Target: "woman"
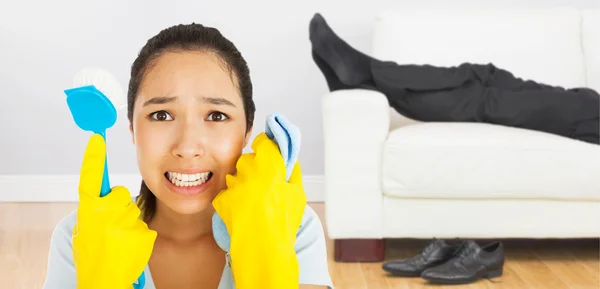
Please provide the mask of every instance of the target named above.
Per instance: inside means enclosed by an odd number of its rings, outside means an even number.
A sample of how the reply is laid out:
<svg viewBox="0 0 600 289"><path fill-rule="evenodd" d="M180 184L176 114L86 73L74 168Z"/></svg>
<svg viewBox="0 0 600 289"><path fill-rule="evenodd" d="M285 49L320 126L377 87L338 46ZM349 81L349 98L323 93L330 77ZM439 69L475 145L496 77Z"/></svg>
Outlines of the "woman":
<svg viewBox="0 0 600 289"><path fill-rule="evenodd" d="M80 184L80 201L78 209L60 222L52 234L45 289L85 288L130 288L143 269L146 289L209 288L234 288L234 275L236 284L254 282L251 272L267 275L280 269L253 268L254 261L264 265L265 260L275 260L271 268L281 267L293 276L296 269L300 289L333 287L328 271L324 234L319 220L314 211L300 201L301 183L295 185L281 182L271 186L265 181L280 173L263 162L273 156L273 145L262 135L254 143L264 156L240 157L251 135L255 108L252 96L252 87L247 64L234 45L215 29L196 24L175 26L164 30L147 42L132 65L128 96L128 115L133 142L136 147L138 164L143 180L136 206L130 204L131 198L126 188L115 187L107 197L97 197L106 145L97 134L90 141L84 159ZM287 218L284 206L303 204L298 219L299 229L286 236L281 235L279 228L264 231L256 238L249 228L259 228L269 213L255 212L250 221L231 234L232 266L226 253L217 245L212 233L212 219L215 204L230 232L233 218L249 218L240 212L251 208L249 204L268 198L266 194L254 199L248 191L258 185L262 186L258 192L276 188L291 192L268 192L287 202L273 209ZM286 252L290 248L293 256L285 255L278 259L270 254L263 243L284 249L269 252ZM257 288L271 288L264 284L252 284ZM301 178L298 167L294 170L297 180ZM232 178L236 173L245 177Z"/></svg>

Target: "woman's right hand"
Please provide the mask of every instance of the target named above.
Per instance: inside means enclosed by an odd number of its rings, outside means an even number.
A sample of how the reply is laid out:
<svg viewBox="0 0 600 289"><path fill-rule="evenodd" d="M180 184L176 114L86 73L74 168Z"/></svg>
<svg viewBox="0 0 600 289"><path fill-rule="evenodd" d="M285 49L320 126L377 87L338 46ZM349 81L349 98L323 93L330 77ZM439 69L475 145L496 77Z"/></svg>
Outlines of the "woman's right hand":
<svg viewBox="0 0 600 289"><path fill-rule="evenodd" d="M103 288L130 289L144 270L150 258L157 235L155 231L149 229L146 223L139 218L141 212L133 201L129 192L125 187L114 187L106 197L100 197L106 151L106 145L102 135L94 134L91 138L86 149L80 174L79 193L79 206L77 212L77 220L73 233L73 244L72 249L77 279L77 289L98 289Z"/></svg>

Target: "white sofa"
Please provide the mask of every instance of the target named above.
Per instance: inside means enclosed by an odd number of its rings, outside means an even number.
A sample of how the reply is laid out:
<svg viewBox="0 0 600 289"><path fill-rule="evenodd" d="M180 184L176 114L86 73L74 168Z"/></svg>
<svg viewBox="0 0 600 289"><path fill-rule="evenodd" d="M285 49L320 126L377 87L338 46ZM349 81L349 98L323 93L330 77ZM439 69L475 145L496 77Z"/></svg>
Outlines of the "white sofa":
<svg viewBox="0 0 600 289"><path fill-rule="evenodd" d="M329 236L335 240L335 259L339 261L381 261L384 257L384 238L577 238L600 237L600 146L537 131L480 123L424 123L408 119L391 109L384 95L378 92L365 90L343 90L326 94L322 101L325 154L325 187L326 221ZM379 59L401 63L453 66L463 62L492 63L520 77L567 88L586 86L600 91L600 10L580 10L563 7L546 9L524 8L520 9L420 10L416 9L382 13L376 20L371 55Z"/></svg>

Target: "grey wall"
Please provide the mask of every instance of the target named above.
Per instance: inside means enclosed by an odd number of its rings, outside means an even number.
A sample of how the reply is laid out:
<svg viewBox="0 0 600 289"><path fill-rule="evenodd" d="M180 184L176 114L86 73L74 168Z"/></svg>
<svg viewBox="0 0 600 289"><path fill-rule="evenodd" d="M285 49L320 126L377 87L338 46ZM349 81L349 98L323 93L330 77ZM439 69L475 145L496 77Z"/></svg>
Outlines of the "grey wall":
<svg viewBox="0 0 600 289"><path fill-rule="evenodd" d="M25 0L0 3L0 106L2 110L0 117L0 174L78 174L82 154L89 135L75 126L65 103L63 89L70 87L73 75L81 68L91 65L100 66L113 72L123 85L127 84L129 68L136 54L148 38L167 26L179 23L197 22L217 27L237 45L249 62L255 87L258 125L262 124L266 115L274 111L283 112L303 130L303 146L301 158L306 175L320 175L323 171L323 159L320 98L327 90L324 79L312 61L308 39L308 22L315 11L321 12L339 34L357 48L368 53L373 19L380 10L406 8L416 3L420 6L446 5L463 6L514 5L544 7L562 5L578 7L600 7L600 0L511 0L507 1L477 0L466 1L430 0L380 0L358 1L339 0L279 1L275 0L233 1L204 1L182 0L170 1L144 0L115 0L93 1L59 0L50 1ZM124 116L109 133L109 153L112 174L137 173L134 150Z"/></svg>

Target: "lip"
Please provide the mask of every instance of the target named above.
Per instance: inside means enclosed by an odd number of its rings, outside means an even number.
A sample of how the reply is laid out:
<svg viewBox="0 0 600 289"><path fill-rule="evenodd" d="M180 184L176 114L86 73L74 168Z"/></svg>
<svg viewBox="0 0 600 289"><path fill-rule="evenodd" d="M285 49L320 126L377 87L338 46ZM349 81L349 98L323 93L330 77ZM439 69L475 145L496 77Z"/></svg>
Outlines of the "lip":
<svg viewBox="0 0 600 289"><path fill-rule="evenodd" d="M197 186L187 187L181 187L177 186L174 184L164 175L164 181L166 182L166 186L173 192L180 195L187 196L191 196L198 195L206 191L209 186L211 185L214 178L214 172L212 177L206 182ZM189 174L194 173L193 171ZM182 171L177 171L180 172Z"/></svg>
<svg viewBox="0 0 600 289"><path fill-rule="evenodd" d="M209 169L199 168L177 168L179 169L168 170L165 172L173 172L187 174L192 174L210 172L210 170Z"/></svg>

